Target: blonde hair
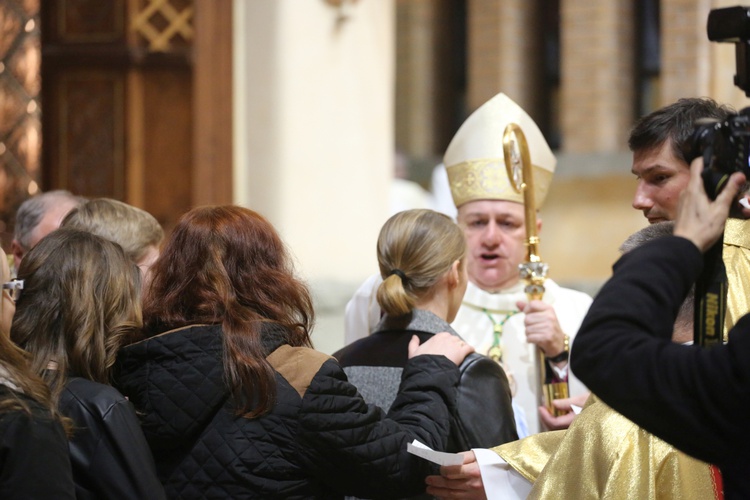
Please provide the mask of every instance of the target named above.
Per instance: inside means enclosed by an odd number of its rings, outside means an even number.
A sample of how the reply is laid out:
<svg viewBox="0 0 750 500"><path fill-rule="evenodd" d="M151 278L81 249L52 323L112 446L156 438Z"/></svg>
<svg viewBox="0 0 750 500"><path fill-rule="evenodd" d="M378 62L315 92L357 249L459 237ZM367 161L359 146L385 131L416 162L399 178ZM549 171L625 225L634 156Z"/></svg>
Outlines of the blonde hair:
<svg viewBox="0 0 750 500"><path fill-rule="evenodd" d="M130 260L137 263L142 259L151 246L159 247L164 237L164 231L156 219L146 211L119 201L107 198L98 198L86 202L68 213L61 223L61 227L69 227L90 232L116 243L121 246Z"/></svg>
<svg viewBox="0 0 750 500"><path fill-rule="evenodd" d="M458 259L462 265L466 250L466 242L462 230L446 215L428 209L415 209L398 213L387 220L380 232L377 244L377 255L381 275L384 280L377 290L377 300L383 310L390 315L402 315L412 311L418 298L423 298Z"/></svg>

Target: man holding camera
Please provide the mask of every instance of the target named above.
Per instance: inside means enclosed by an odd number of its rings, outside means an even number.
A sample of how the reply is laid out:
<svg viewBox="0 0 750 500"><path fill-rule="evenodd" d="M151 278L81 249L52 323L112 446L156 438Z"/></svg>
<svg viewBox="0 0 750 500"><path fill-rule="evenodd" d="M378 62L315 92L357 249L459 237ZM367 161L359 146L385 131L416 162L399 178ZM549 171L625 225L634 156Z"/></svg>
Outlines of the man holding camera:
<svg viewBox="0 0 750 500"><path fill-rule="evenodd" d="M746 110L729 118L740 126L737 131L722 124L724 135L696 148L694 134L696 117L684 123L675 121L673 127L687 132L675 141L677 157L685 164L695 150L705 157L694 160L687 175L684 169L648 180L648 161L632 167L640 181L633 203L652 223L661 216L676 219L674 236L642 246L616 263L613 276L599 292L575 340L576 355L570 362L580 378L606 403L631 420L690 455L720 466L726 499L750 498L750 438L747 431L747 413L750 408L750 319L748 303L748 254L750 231L747 221L726 219L731 208L743 219L750 218L747 190L748 160ZM718 240L723 237L723 255L728 281L727 308L725 342L708 349L695 348L679 350L665 341L669 322L674 318L680 301L695 282L698 289L706 268L711 268ZM750 26L747 21L750 8L737 6L710 11L707 28L709 40L736 43L737 71L734 81L750 98L748 46ZM704 179L704 158L726 177L723 189ZM631 134L630 146L635 158L640 147Z"/></svg>
<svg viewBox="0 0 750 500"><path fill-rule="evenodd" d="M628 143L633 155L632 173L637 177L638 182L632 205L636 210L641 210L650 223L676 219L679 196L686 189L690 178L687 158L694 146L693 133L696 121L708 119L722 121L734 111L708 98L683 98L640 119L632 129ZM745 314L750 311L750 222L731 218L727 220L724 236L723 258L726 268L728 287L725 333Z"/></svg>
<svg viewBox="0 0 750 500"><path fill-rule="evenodd" d="M571 360L573 369L592 391L610 406L641 426L696 458L717 464L721 468L725 498L750 498L750 435L747 431L747 414L750 407L750 314L739 319L729 334L729 342L709 349L675 347L668 340L678 307L704 266L702 252L706 252L720 237L729 211L746 178L742 173L734 173L714 202L708 200L701 177L702 159L696 159L691 166L689 182L677 210L674 235L648 243L621 258L615 266L613 276L600 290L574 342L575 355ZM744 208L743 217L750 216L750 210Z"/></svg>
<svg viewBox="0 0 750 500"><path fill-rule="evenodd" d="M682 99L641 119L633 129L629 141L634 158L632 171L639 179L632 206L642 211L650 223L676 219L674 236L648 244L621 259L615 266L613 276L598 294L575 342L576 355L572 361L573 369L601 399L626 417L690 455L720 466L726 499L750 497L749 450L746 428L746 415L750 405L750 372L747 361L750 351L750 317L741 318L750 311L750 221L726 217L731 205L737 204L735 211L747 218L750 210L740 208L736 200L739 192L747 187L745 176L734 173L713 203L708 199L702 176L703 160L698 158L688 167L688 160L695 150L695 122L706 118L724 121L734 112L709 99L698 99ZM722 259L726 267L728 287L724 338L728 343L708 349L676 349L667 342L669 329L680 302L707 263L701 254L706 253L724 232ZM629 380L626 388L621 380Z"/></svg>
<svg viewBox="0 0 750 500"><path fill-rule="evenodd" d="M626 498L694 499L701 500L722 498L720 481L716 481L717 468L687 456L638 426L592 396L581 413L567 430L536 435L487 450L477 450L464 454L465 465L440 468L443 477L428 477L429 493L438 497L459 495L463 498L489 499L596 498L607 500ZM674 222L667 221L645 227L629 237L620 247L621 253L629 252L652 240L673 235ZM672 342L684 344L693 340L693 314L694 296L690 292L683 302L674 323ZM492 456L493 452L503 459L505 463ZM482 463L481 473L476 462Z"/></svg>

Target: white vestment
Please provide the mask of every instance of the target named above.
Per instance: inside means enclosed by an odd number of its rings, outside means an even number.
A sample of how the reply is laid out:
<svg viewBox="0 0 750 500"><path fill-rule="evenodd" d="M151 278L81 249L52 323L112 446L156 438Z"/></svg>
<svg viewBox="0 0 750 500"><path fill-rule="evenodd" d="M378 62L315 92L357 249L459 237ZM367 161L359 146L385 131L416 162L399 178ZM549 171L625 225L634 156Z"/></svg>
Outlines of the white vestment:
<svg viewBox="0 0 750 500"><path fill-rule="evenodd" d="M493 343L493 319L497 324L505 321L500 343L503 351L503 363L509 376L513 378L515 386L514 404L520 406L527 420L528 432L533 435L541 430L538 413L541 399L537 347L526 341L523 313L512 314L506 319L507 313L517 311L516 302L528 300L523 290L525 285L522 281L510 288L494 294L485 291L470 282L457 315L451 326L470 344L481 354L487 354ZM545 290L543 301L552 305L554 309L562 330L573 339L592 301L591 297L585 293L561 287L552 280L548 279L544 282ZM586 393L588 389L570 372L568 377L570 396ZM492 321L487 313L493 316Z"/></svg>

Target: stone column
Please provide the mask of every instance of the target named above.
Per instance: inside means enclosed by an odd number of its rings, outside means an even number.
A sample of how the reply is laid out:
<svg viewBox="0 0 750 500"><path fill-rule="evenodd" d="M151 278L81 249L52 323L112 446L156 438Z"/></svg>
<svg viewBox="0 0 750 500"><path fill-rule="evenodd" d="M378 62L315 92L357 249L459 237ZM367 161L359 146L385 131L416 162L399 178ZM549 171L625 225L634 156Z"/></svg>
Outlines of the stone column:
<svg viewBox="0 0 750 500"><path fill-rule="evenodd" d="M711 2L707 0L661 0L661 36L662 54L660 106L669 104L683 97L708 96L710 81L709 75L711 47L706 34L706 24Z"/></svg>
<svg viewBox="0 0 750 500"><path fill-rule="evenodd" d="M503 92L515 101L534 118L539 117L539 102L538 97L542 89L541 74L542 62L541 57L538 13L535 2L526 0L468 0L468 107L471 112L499 92Z"/></svg>
<svg viewBox="0 0 750 500"><path fill-rule="evenodd" d="M633 2L629 0L596 1L586 0L561 0L561 56L562 60L561 77L561 102L562 146L564 151L574 153L613 151L625 149L627 136L634 119L633 32Z"/></svg>
<svg viewBox="0 0 750 500"><path fill-rule="evenodd" d="M395 113L396 145L412 159L412 169L427 161L428 172L413 170L410 174L413 180L423 181L428 179L432 168L442 156L449 142L463 119L463 83L465 76L465 41L462 36L465 29L465 9L460 1L453 0L397 0L396 5L396 78Z"/></svg>
<svg viewBox="0 0 750 500"><path fill-rule="evenodd" d="M437 63L434 52L435 38L435 0L415 1L397 1L396 11L398 43L396 47L396 62L399 72L396 76L396 87L395 126L398 145L406 151L416 156L427 156L437 151L434 142L433 125L437 116L437 110L434 104L434 95L437 82L434 76Z"/></svg>

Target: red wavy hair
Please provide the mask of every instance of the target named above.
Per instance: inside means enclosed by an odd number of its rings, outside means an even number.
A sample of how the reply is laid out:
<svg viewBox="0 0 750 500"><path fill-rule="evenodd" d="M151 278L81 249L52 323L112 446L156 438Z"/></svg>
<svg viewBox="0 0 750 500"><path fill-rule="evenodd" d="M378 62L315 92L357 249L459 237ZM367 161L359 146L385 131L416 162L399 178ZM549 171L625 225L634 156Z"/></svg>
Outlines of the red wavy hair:
<svg viewBox="0 0 750 500"><path fill-rule="evenodd" d="M257 212L238 206L212 206L196 208L183 215L168 240L160 257L151 269L152 279L144 298L144 335L148 337L173 329L193 324L222 324L224 338L224 371L238 405L237 412L249 418L267 413L275 400L275 382L273 370L266 360L262 339L264 324L271 323L284 328L273 329L285 332L284 342L292 346L313 347L309 335L314 319L312 300L306 285L296 278L287 250L272 225Z"/></svg>

